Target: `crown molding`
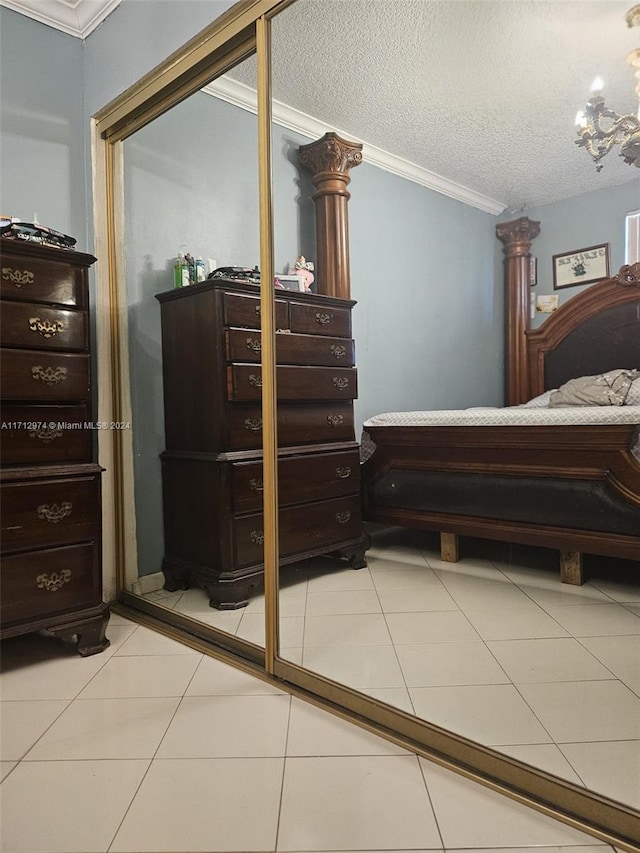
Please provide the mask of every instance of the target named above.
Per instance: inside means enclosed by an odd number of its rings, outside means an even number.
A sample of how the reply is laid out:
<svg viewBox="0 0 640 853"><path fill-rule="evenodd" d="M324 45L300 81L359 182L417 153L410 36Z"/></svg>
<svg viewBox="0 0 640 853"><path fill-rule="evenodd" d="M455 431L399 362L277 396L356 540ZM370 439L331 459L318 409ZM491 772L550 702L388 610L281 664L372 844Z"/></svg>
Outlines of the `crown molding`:
<svg viewBox="0 0 640 853"><path fill-rule="evenodd" d="M496 216L504 211L507 205L447 179L411 162L361 140L353 140L363 143L363 161L403 178ZM276 124L311 139L316 139L331 131L342 137L352 139L352 135L276 100L272 100L272 119ZM257 115L257 92L250 87L227 77L221 77L202 89L206 93Z"/></svg>
<svg viewBox="0 0 640 853"><path fill-rule="evenodd" d="M0 0L0 5L17 12L75 37L84 39L118 6L121 0Z"/></svg>

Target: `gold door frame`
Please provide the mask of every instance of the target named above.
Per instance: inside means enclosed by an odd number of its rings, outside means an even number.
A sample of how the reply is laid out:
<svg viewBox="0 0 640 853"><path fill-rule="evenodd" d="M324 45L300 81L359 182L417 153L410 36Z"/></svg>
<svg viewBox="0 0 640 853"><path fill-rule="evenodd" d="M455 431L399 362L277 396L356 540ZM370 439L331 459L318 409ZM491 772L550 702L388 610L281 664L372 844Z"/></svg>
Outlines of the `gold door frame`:
<svg viewBox="0 0 640 853"><path fill-rule="evenodd" d="M280 658L278 643L278 547L274 289L269 284L273 277L273 222L271 176L271 19L296 0L242 0L102 110L92 120L93 183L97 265L97 342L103 356L98 363L99 419L103 421L130 421L123 256L123 214L122 143L128 136L251 54L257 52L260 244L263 387L262 391L264 471L265 649L203 625L139 599L124 588L127 560L135 562L135 522L126 510L133 498L132 438L124 431L100 431L100 461L107 468L103 481L105 567L114 567L116 580L115 609L133 619L279 685L285 689L512 798L628 851L639 851L633 839L640 838L640 815L630 808L493 751Z"/></svg>

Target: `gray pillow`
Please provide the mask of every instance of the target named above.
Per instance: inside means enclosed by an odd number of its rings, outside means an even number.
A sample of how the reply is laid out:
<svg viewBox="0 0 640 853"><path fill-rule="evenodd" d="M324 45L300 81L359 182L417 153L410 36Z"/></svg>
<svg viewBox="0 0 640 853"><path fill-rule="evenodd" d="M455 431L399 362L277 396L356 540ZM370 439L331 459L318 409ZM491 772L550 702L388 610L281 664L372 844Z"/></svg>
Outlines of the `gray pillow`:
<svg viewBox="0 0 640 853"><path fill-rule="evenodd" d="M640 375L639 371L620 369L597 375L581 377L570 380L551 393L548 407L587 406L605 406L612 405L619 406L624 405L633 381Z"/></svg>

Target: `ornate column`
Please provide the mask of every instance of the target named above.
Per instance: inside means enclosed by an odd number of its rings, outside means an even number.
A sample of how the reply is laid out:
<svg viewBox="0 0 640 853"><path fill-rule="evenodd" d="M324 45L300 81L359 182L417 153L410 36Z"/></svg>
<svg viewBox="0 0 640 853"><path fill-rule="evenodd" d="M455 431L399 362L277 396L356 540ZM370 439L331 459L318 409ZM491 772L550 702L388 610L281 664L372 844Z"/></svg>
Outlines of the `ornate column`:
<svg viewBox="0 0 640 853"><path fill-rule="evenodd" d="M362 162L362 144L341 139L335 132L328 132L318 141L299 147L299 162L312 172L312 178L316 191L313 196L316 205L317 273L316 278L318 293L350 299L350 282L348 212L347 204L351 194L346 189L350 181L349 170Z"/></svg>
<svg viewBox="0 0 640 853"><path fill-rule="evenodd" d="M504 244L503 250L505 255L504 268L506 323L506 405L516 405L526 402L529 398L526 330L529 328L530 306L530 271L531 243L540 231L540 223L524 217L513 221L496 225L497 236Z"/></svg>

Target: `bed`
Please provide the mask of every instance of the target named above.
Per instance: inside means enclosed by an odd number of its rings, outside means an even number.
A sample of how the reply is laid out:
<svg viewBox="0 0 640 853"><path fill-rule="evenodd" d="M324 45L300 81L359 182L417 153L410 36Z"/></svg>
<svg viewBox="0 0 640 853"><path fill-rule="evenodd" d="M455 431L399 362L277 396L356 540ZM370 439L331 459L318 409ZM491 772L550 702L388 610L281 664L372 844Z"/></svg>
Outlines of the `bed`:
<svg viewBox="0 0 640 853"><path fill-rule="evenodd" d="M510 322L507 377L508 405L505 409L472 409L461 412L385 413L364 422L362 471L364 518L368 521L440 532L442 560L457 561L459 535L558 549L562 582L583 583L583 553L640 560L640 403L634 404L640 384L634 381L628 405L576 405L546 408L550 390L564 388L571 380L640 368L640 264L623 267L617 275L583 290L558 309L539 330L528 329L528 285L520 252L510 274L507 248L507 299Z"/></svg>

